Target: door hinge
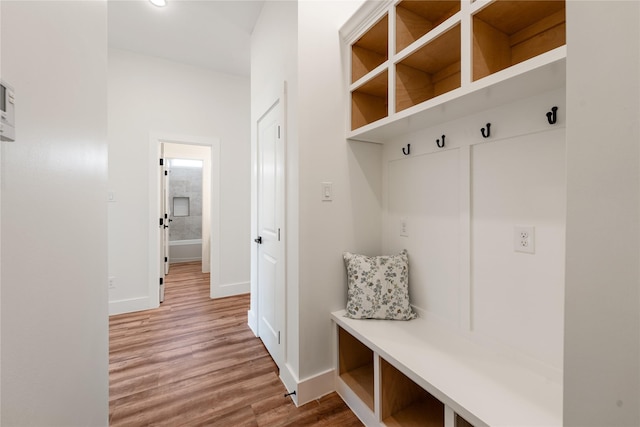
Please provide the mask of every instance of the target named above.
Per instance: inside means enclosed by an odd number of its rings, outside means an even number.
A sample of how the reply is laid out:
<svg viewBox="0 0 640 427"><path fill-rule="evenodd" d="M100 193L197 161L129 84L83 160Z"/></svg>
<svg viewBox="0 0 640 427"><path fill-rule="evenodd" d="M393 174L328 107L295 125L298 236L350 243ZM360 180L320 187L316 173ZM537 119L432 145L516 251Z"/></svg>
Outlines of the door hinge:
<svg viewBox="0 0 640 427"><path fill-rule="evenodd" d="M280 335L280 331L278 331L278 344L282 343L281 342Z"/></svg>
<svg viewBox="0 0 640 427"><path fill-rule="evenodd" d="M164 165L164 160L165 159L161 158L159 160L159 165L162 166Z"/></svg>
<svg viewBox="0 0 640 427"><path fill-rule="evenodd" d="M164 219L161 217L159 220L159 226L163 226L164 224Z"/></svg>
<svg viewBox="0 0 640 427"><path fill-rule="evenodd" d="M162 285L163 285L163 278L159 278L159 284Z"/></svg>
<svg viewBox="0 0 640 427"><path fill-rule="evenodd" d="M165 170L164 173L165 177L166 176L168 175L168 171Z"/></svg>
<svg viewBox="0 0 640 427"><path fill-rule="evenodd" d="M281 239L280 227L279 229L278 227L278 241L282 240Z"/></svg>
<svg viewBox="0 0 640 427"><path fill-rule="evenodd" d="M278 131L278 138L281 138L281 129L279 124L277 129Z"/></svg>
<svg viewBox="0 0 640 427"><path fill-rule="evenodd" d="M165 263L168 262L168 257L164 257L164 261Z"/></svg>

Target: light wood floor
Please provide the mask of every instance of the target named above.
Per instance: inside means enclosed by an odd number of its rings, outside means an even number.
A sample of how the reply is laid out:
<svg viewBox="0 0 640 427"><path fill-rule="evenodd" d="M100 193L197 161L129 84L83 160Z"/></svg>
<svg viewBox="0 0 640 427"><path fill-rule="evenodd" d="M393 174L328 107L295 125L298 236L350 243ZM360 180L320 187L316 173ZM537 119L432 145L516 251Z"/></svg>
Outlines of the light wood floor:
<svg viewBox="0 0 640 427"><path fill-rule="evenodd" d="M362 425L335 393L298 408L284 395L286 391L278 376L277 368L259 339L254 336L247 325L248 295L214 300L209 299L209 276L201 273L199 263L174 264L166 281L165 301L158 309L110 317L110 426L298 426L307 425L330 426L358 426Z"/></svg>

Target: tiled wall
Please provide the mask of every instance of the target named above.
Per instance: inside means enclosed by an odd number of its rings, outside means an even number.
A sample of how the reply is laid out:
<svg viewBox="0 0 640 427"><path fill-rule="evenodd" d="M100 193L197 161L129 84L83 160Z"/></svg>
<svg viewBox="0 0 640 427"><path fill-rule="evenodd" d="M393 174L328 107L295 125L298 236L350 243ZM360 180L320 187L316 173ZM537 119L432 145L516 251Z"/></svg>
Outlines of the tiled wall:
<svg viewBox="0 0 640 427"><path fill-rule="evenodd" d="M202 238L202 167L193 167L177 166L173 165L173 160L170 160L169 191L169 197L171 217L172 221L169 229L170 241L200 239ZM173 215L173 209L172 205L174 197L189 197L189 216L181 216L177 217Z"/></svg>

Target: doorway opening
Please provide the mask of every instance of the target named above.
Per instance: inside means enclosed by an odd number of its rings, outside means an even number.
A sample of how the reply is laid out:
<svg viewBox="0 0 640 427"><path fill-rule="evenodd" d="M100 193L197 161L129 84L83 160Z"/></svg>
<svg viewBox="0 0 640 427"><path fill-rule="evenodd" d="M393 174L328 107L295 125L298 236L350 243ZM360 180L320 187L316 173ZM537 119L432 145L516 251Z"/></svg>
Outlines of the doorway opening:
<svg viewBox="0 0 640 427"><path fill-rule="evenodd" d="M163 300L165 275L170 274L171 254L171 245L179 249L173 252L176 258L183 257L185 248L190 256L201 259L203 273L210 272L209 294L211 298L219 297L221 293L219 288L220 266L219 230L220 184L219 180L220 160L220 144L217 138L153 134L150 138L150 158L153 163L149 177L150 189L149 213L150 217L149 242L150 246L149 259L149 299L153 307L158 307ZM181 179L182 187L172 194L170 186L172 168L177 174L190 175L193 171L185 171L189 167L193 168L196 163L200 166L200 178L198 186L192 179ZM200 238L179 238L187 235L179 230L200 234ZM200 186L199 196L189 190ZM198 248L199 256L194 256L194 246ZM171 233L177 243L171 244Z"/></svg>
<svg viewBox="0 0 640 427"><path fill-rule="evenodd" d="M203 173L204 160L183 158L173 158L167 155L167 146L164 150L168 168L167 183L168 201L167 206L168 222L164 224L168 227L168 251L166 255L165 275L169 273L171 264L208 260L207 245L203 245L203 230L208 227L208 216L209 212L204 210L204 198L203 187L210 186L210 182L205 183L205 179L210 180L210 175L205 177ZM210 270L209 266L203 263L202 273L206 273Z"/></svg>

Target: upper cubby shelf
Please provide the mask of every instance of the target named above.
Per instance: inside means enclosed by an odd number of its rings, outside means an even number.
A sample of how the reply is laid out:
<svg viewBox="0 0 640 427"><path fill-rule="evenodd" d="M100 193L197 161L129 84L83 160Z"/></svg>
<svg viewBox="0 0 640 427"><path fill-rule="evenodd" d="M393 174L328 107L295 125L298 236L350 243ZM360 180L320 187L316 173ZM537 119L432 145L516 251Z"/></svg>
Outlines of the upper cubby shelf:
<svg viewBox="0 0 640 427"><path fill-rule="evenodd" d="M566 39L565 0L485 0L481 1L459 0L378 0L365 2L362 7L341 30L351 59L345 60L350 99L348 110L350 117L347 135L349 139L383 143L402 133L409 132L520 98L565 85Z"/></svg>
<svg viewBox="0 0 640 427"><path fill-rule="evenodd" d="M354 43L351 48L352 53L351 70L352 70L351 83L353 83L385 62L388 58L388 16L386 15L374 25Z"/></svg>
<svg viewBox="0 0 640 427"><path fill-rule="evenodd" d="M516 64L566 44L565 5L564 0L545 1L495 1L481 10L473 16L473 81L477 80Z"/></svg>
<svg viewBox="0 0 640 427"><path fill-rule="evenodd" d="M395 51L399 52L423 36L460 10L460 0L454 0L432 1L414 0L404 0L396 5L396 47Z"/></svg>
<svg viewBox="0 0 640 427"><path fill-rule="evenodd" d="M454 27L420 48L396 64L396 111L400 111L460 87L461 81L460 24Z"/></svg>

